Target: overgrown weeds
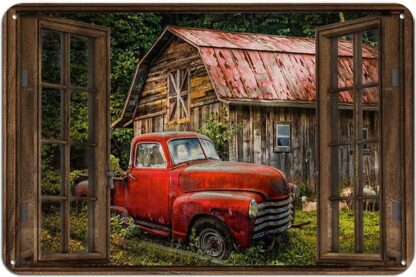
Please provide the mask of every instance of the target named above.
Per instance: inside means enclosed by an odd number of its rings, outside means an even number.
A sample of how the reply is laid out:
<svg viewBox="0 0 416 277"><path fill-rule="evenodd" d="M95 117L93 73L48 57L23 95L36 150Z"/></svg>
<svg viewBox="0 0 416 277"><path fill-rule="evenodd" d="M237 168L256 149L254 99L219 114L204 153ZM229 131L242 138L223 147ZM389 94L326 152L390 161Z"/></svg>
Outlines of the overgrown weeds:
<svg viewBox="0 0 416 277"><path fill-rule="evenodd" d="M134 223L133 218L111 215L111 265L159 266L170 265L197 266L214 265L214 262L190 251L195 247L191 245L151 236L140 231ZM245 251L233 252L224 264L228 266L310 266L315 264L316 256L317 221L316 212L310 212L296 211L295 224L311 222L299 229L292 228L276 238L276 242L272 250L268 250L268 246L258 243ZM87 211L86 206L80 206L72 212L70 249L74 251L86 251L87 218ZM59 210L57 209L44 218L42 233L43 249L48 249L54 251L59 251L60 236L59 219ZM364 215L364 251L374 253L379 251L379 237L380 233L379 218L379 213L366 211ZM340 214L340 249L344 252L353 252L354 246L353 212L342 212ZM174 252L177 248L181 252Z"/></svg>

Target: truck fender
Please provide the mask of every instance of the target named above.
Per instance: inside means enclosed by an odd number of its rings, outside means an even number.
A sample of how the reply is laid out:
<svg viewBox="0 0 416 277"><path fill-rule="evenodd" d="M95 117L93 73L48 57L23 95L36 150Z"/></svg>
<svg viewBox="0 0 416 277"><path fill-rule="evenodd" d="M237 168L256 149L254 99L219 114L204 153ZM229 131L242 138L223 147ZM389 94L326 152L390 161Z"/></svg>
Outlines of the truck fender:
<svg viewBox="0 0 416 277"><path fill-rule="evenodd" d="M238 246L245 248L251 244L252 230L252 221L248 216L248 207L251 200L261 201L261 196L256 193L231 191L203 191L183 194L176 198L172 208L172 234L175 239L186 240L191 231L192 225L196 220L204 216L212 216L223 222L229 230L235 241Z"/></svg>

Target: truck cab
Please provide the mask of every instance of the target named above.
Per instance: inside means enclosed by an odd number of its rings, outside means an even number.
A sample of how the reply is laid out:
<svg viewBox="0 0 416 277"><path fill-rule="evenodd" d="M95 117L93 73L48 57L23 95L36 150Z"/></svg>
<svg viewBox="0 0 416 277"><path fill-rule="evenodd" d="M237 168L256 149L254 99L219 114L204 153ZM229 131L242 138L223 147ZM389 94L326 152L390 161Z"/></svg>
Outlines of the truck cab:
<svg viewBox="0 0 416 277"><path fill-rule="evenodd" d="M112 194L112 209L133 217L137 226L145 232L186 242L191 238L197 240L195 244L203 253L212 257L222 259L228 256L233 247L244 248L250 247L255 240L273 236L290 228L293 218L293 210L291 192L294 188L289 186L282 172L273 167L244 163L220 161L212 142L207 136L191 132L165 132L140 135L134 138L131 144L129 167L124 177L115 182Z"/></svg>

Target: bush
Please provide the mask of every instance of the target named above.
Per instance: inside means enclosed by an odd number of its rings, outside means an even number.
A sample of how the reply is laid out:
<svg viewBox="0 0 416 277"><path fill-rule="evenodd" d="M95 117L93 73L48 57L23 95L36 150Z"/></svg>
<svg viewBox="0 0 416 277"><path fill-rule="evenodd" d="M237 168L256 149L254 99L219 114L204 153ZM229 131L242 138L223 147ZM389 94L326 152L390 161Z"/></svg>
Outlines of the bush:
<svg viewBox="0 0 416 277"><path fill-rule="evenodd" d="M122 169L120 165L120 161L119 158L115 157L114 155L110 155L110 164L111 170L115 175L119 175L122 171Z"/></svg>
<svg viewBox="0 0 416 277"><path fill-rule="evenodd" d="M205 135L211 139L216 149L219 156L222 160L228 160L229 155L228 150L228 142L232 139L233 135L240 126L236 124L230 124L228 121L228 114L226 109L223 108L218 112L211 113L209 117L202 122L202 127L198 132Z"/></svg>

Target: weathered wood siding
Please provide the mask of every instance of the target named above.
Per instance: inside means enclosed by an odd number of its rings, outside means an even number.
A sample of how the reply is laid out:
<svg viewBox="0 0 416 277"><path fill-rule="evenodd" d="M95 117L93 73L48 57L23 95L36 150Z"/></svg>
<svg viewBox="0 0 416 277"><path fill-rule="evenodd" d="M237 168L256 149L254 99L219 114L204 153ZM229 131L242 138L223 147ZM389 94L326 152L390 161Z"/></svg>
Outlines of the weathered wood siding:
<svg viewBox="0 0 416 277"><path fill-rule="evenodd" d="M152 65L138 105L136 109L134 124L134 133L137 134L162 131L184 131L197 130L201 127L202 119L207 117L210 113L218 111L223 105L216 96L212 85L203 63L196 48L180 39L176 37L156 60ZM182 68L190 68L190 122L170 125L167 124L167 73Z"/></svg>
<svg viewBox="0 0 416 277"><path fill-rule="evenodd" d="M229 110L229 120L231 124L241 125L229 146L229 152L230 160L244 162L269 165L281 169L287 176L289 180L298 184L304 184L314 188L315 184L315 137L316 133L315 110L311 108L275 107L232 105L224 104L218 100L209 77L197 49L179 38L175 38L153 63L151 67L138 105L135 112L134 129L135 135L152 132L169 131L198 131L202 126L202 122L213 112L217 112L223 107ZM167 76L168 72L184 68L190 68L190 122L178 124L167 124ZM281 152L275 151L275 127L276 123L291 123L291 151ZM348 147L344 147L339 156L343 169L340 175L340 182L349 182L352 175L353 156ZM346 137L351 135L352 117L352 112L347 110L342 112L341 121L341 135ZM370 138L374 138L377 117L372 113L366 112L364 118L364 127L369 129ZM365 158L369 160L371 180L375 179L376 171L377 153L373 152Z"/></svg>
<svg viewBox="0 0 416 277"><path fill-rule="evenodd" d="M240 127L229 145L229 152L230 160L235 161L269 165L280 169L285 173L289 180L295 183L309 185L313 190L316 182L315 176L316 166L315 141L316 129L315 110L311 108L273 107L230 105L229 118L231 124L238 124ZM275 150L275 125L279 123L291 123L291 150L280 152ZM352 175L352 165L353 158L352 153L345 146L340 153L340 158L342 165L340 175L340 180L347 183ZM369 134L370 138L374 138L376 131L374 126L377 121L377 116L370 112L366 112L364 118L364 127L369 129ZM341 118L341 133L346 136L350 135L350 127L352 123L351 111L343 111ZM376 173L376 154L373 150L364 158L369 160L370 178L374 181Z"/></svg>

